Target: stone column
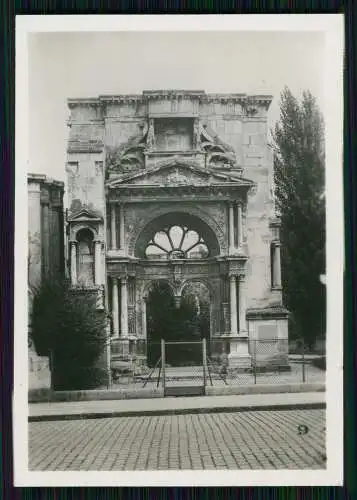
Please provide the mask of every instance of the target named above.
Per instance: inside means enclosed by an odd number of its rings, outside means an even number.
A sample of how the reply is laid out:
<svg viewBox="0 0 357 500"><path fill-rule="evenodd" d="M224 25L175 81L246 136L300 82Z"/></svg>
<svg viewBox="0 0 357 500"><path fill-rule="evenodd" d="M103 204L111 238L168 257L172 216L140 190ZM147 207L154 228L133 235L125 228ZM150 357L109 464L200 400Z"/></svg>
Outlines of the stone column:
<svg viewBox="0 0 357 500"><path fill-rule="evenodd" d="M127 291L128 285L128 281L126 277L122 277L120 281L121 281L121 336L123 337L127 337L128 335L128 289Z"/></svg>
<svg viewBox="0 0 357 500"><path fill-rule="evenodd" d="M239 283L239 335L237 331L237 316L235 311L234 317L235 325L235 331L231 327L232 335L229 340L230 348L230 352L228 356L228 371L233 373L237 371L244 370L251 367L251 357L248 350L248 338L246 330L245 315L246 311L245 302L245 295L240 276ZM236 278L231 276L231 296L233 299L233 305L231 300L231 310L236 311ZM231 319L231 325L232 323L232 317Z"/></svg>
<svg viewBox="0 0 357 500"><path fill-rule="evenodd" d="M176 309L179 309L181 305L181 295L175 295L174 298L174 304Z"/></svg>
<svg viewBox="0 0 357 500"><path fill-rule="evenodd" d="M242 211L242 207L240 203L238 203L237 208L237 221L238 241L238 248L241 248L243 244L243 224Z"/></svg>
<svg viewBox="0 0 357 500"><path fill-rule="evenodd" d="M49 258L50 249L49 228L49 205L50 204L46 203L42 205L43 228L43 268L44 276L48 275L50 267Z"/></svg>
<svg viewBox="0 0 357 500"><path fill-rule="evenodd" d="M71 257L71 281L72 285L76 285L77 283L77 241L70 241Z"/></svg>
<svg viewBox="0 0 357 500"><path fill-rule="evenodd" d="M229 206L229 245L230 251L233 251L235 245L234 244L234 219L233 204L230 203Z"/></svg>
<svg viewBox="0 0 357 500"><path fill-rule="evenodd" d="M245 290L244 283L245 283L243 274L241 275L239 279L239 334L242 335L247 335L246 316L246 303Z"/></svg>
<svg viewBox="0 0 357 500"><path fill-rule="evenodd" d="M116 208L115 204L111 204L111 248L112 250L116 249Z"/></svg>
<svg viewBox="0 0 357 500"><path fill-rule="evenodd" d="M230 325L231 335L237 335L238 331L237 330L237 306L236 285L236 276L232 275L230 277Z"/></svg>
<svg viewBox="0 0 357 500"><path fill-rule="evenodd" d="M95 249L94 258L95 278L95 285L102 285L101 280L102 282L101 275L101 242L100 240L96 240L94 241Z"/></svg>
<svg viewBox="0 0 357 500"><path fill-rule="evenodd" d="M276 242L274 245L274 260L273 265L274 267L273 272L274 284L273 282L274 288L281 288L281 255L280 251L281 245L280 247L280 242Z"/></svg>
<svg viewBox="0 0 357 500"><path fill-rule="evenodd" d="M147 315L146 317L147 310L147 306L146 301L147 303L147 298L145 297L143 297L142 302L142 327L141 336L142 338L146 338L147 336Z"/></svg>
<svg viewBox="0 0 357 500"><path fill-rule="evenodd" d="M120 238L119 247L120 249L124 249L124 240L125 236L124 231L124 207L121 203L120 208Z"/></svg>
<svg viewBox="0 0 357 500"><path fill-rule="evenodd" d="M117 278L112 278L112 305L113 327L113 337L118 339L119 335L119 310L118 289L118 285Z"/></svg>

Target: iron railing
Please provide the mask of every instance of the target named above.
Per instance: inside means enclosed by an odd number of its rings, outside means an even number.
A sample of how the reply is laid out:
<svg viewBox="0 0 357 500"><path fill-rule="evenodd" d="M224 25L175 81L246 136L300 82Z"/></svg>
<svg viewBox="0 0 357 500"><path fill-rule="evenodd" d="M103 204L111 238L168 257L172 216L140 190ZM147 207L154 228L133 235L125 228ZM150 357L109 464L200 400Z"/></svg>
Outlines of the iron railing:
<svg viewBox="0 0 357 500"><path fill-rule="evenodd" d="M230 347L231 338L214 338L207 340L192 342L153 342L142 339L112 339L111 348L111 360L112 386L119 386L137 384L145 387L149 386L153 387L184 384L203 384L204 386L231 385L275 384L319 382L323 383L325 379L326 357L324 353L318 355L302 342L290 353L287 339L248 339L246 356L241 361L240 354L231 352Z"/></svg>

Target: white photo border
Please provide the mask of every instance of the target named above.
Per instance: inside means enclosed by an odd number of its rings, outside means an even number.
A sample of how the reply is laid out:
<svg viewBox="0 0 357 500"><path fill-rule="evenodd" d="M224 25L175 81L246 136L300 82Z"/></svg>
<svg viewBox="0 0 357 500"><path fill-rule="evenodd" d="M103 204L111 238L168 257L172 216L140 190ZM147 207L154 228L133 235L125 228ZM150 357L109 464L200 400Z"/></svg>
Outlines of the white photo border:
<svg viewBox="0 0 357 500"><path fill-rule="evenodd" d="M16 55L15 66L16 86L15 135L15 279L14 354L13 435L14 449L14 474L15 486L270 486L343 485L343 285L344 263L343 172L343 61L344 39L343 29L344 17L339 14L284 15L205 15L144 15L118 16L114 15L42 16L16 15ZM326 251L327 312L326 431L327 470L231 470L179 471L47 472L29 471L28 466L28 407L27 300L27 224L28 216L27 193L27 176L29 161L29 142L28 61L27 37L30 33L43 32L166 31L272 31L317 31L325 33L325 98L327 103L325 116L326 130L326 214L327 228Z"/></svg>

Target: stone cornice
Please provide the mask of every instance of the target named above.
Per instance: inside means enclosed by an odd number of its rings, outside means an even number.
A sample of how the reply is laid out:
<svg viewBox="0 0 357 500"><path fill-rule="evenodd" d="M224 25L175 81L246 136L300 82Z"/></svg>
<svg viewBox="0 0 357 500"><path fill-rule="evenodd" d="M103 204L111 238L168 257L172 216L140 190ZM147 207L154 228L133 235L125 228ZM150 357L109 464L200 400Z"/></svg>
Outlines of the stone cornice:
<svg viewBox="0 0 357 500"><path fill-rule="evenodd" d="M59 189L64 192L64 182L60 181L50 178L43 174L39 174L29 173L27 175L27 182L30 183L36 183L40 184L45 185L50 188L54 188Z"/></svg>
<svg viewBox="0 0 357 500"><path fill-rule="evenodd" d="M173 90L167 89L169 90L157 90L143 91L142 95L144 100L149 100L166 99L168 100L181 98L192 99L198 99L202 98L206 93L202 90L177 90L171 89Z"/></svg>
<svg viewBox="0 0 357 500"><path fill-rule="evenodd" d="M67 100L67 105L69 109L72 109L76 107L94 107L101 106L102 104L99 98L70 98L68 99Z"/></svg>
<svg viewBox="0 0 357 500"><path fill-rule="evenodd" d="M71 109L75 107L86 106L99 107L105 104L122 103L136 104L137 103L145 103L151 100L166 100L183 99L197 100L203 103L239 103L246 108L251 106L255 106L268 108L273 98L271 95L261 94L256 94L252 95L244 93L217 93L207 94L202 90L154 90L150 91L145 91L141 94L102 95L95 98L72 98L67 100L68 107Z"/></svg>
<svg viewBox="0 0 357 500"><path fill-rule="evenodd" d="M267 319L271 318L273 319L284 318L284 319L288 317L290 313L284 306L280 305L276 305L274 306L258 308L251 308L247 309L246 315L247 319Z"/></svg>

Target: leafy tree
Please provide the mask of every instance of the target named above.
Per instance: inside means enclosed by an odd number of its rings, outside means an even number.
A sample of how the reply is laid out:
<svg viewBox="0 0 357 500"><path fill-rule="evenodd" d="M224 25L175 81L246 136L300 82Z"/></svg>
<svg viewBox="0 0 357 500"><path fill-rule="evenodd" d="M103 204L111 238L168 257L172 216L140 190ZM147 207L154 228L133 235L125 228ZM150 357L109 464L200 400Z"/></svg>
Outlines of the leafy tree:
<svg viewBox="0 0 357 500"><path fill-rule="evenodd" d="M80 289L73 290L67 282L47 277L35 290L33 299L32 322L32 338L37 354L41 356L50 356L51 364L52 385L56 390L87 389L102 385L106 380L106 371L99 369L98 363L106 342L105 329L106 319L103 311L98 311L95 307L96 296Z"/></svg>
<svg viewBox="0 0 357 500"><path fill-rule="evenodd" d="M324 121L315 99L309 91L304 92L300 101L294 97L289 89L285 88L281 94L280 117L273 132L274 171L276 207L281 219L282 263L283 297L286 305L292 313L292 337L302 337L310 346L315 339L325 333L325 288L321 283L319 277L325 273L325 219L324 174L325 157L324 148Z"/></svg>

